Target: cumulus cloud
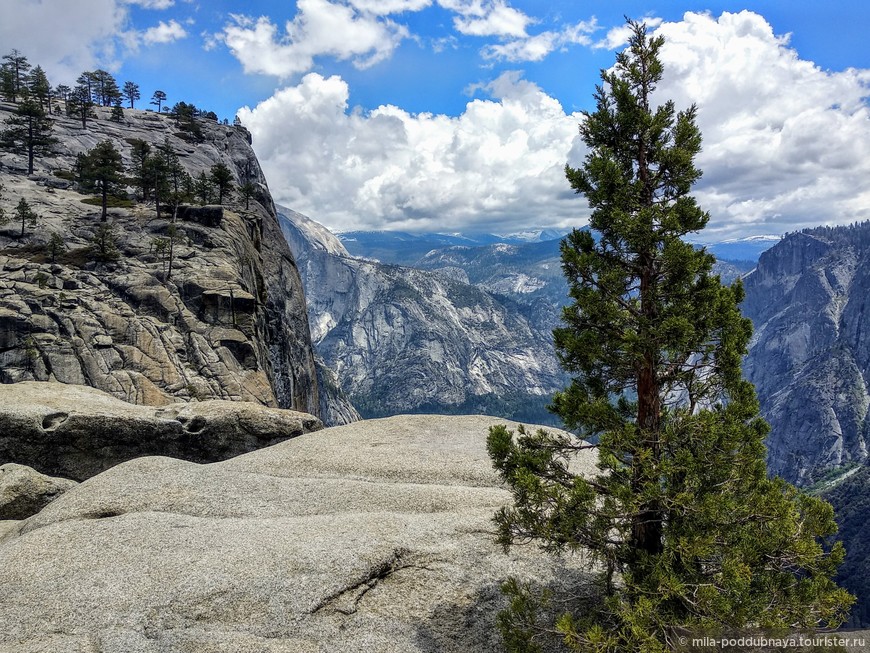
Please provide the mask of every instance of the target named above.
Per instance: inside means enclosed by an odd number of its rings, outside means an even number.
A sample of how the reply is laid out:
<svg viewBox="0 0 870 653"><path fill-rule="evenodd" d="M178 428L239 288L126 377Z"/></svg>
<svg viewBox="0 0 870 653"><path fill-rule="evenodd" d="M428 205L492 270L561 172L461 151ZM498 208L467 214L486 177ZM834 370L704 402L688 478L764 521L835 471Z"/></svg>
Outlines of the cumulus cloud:
<svg viewBox="0 0 870 653"><path fill-rule="evenodd" d="M170 8L174 5L174 0L124 0L126 4L140 6L145 9L162 10Z"/></svg>
<svg viewBox="0 0 870 653"><path fill-rule="evenodd" d="M432 0L350 0L350 4L359 11L375 15L383 16L397 13L412 12L420 11L432 4Z"/></svg>
<svg viewBox="0 0 870 653"><path fill-rule="evenodd" d="M224 30L215 36L217 40L224 42L248 73L262 73L285 78L311 69L316 56L328 55L340 60L352 60L357 67L365 68L389 57L402 40L409 35L407 28L390 20L381 18L368 11L360 11L353 6L322 0L298 0L297 13L293 20L287 22L282 31L267 17L262 16L256 19L242 15L232 15L233 21L225 26ZM411 0L393 0L388 4L408 8L418 5ZM363 7L375 3L358 0Z"/></svg>
<svg viewBox="0 0 870 653"><path fill-rule="evenodd" d="M81 0L75 3L64 0L43 0L37 3L30 0L4 0L3 17L0 23L0 41L7 50L18 49L33 61L41 64L54 83L72 81L83 70L92 69L98 65L111 69L117 63L119 36L123 37L127 21L127 9L116 0Z"/></svg>
<svg viewBox="0 0 870 653"><path fill-rule="evenodd" d="M722 14L718 19L706 14L687 13L681 22L665 23L656 31L667 39L662 55L666 73L659 90L659 99L673 98L678 106L699 105L698 121L704 136L704 149L698 161L705 174L698 188L698 200L711 212L712 220L706 234L713 238L721 235L777 233L825 223L842 223L870 219L870 115L866 99L870 96L870 70L826 71L800 57L788 44L788 37L778 37L763 17L747 11Z"/></svg>
<svg viewBox="0 0 870 653"><path fill-rule="evenodd" d="M541 61L553 51L564 47L570 44L592 45L591 34L598 30L597 19L593 18L588 21L581 21L573 25L567 25L560 31L546 31L529 37L516 39L502 43L485 46L482 51L483 56L488 59L499 59L513 62L528 61Z"/></svg>
<svg viewBox="0 0 870 653"><path fill-rule="evenodd" d="M593 47L597 49L604 49L615 50L623 48L627 43L632 31L631 26L624 24L609 29L604 38L594 44ZM662 18L648 16L638 21L645 24L648 29L654 29L663 23Z"/></svg>
<svg viewBox="0 0 870 653"><path fill-rule="evenodd" d="M296 86L287 87L253 109L244 108L239 114L254 136L254 144L278 200L338 228L494 230L581 223L588 210L568 187L561 170L566 161L579 165L585 152L576 128L582 116L566 114L559 102L513 72L482 86L489 98L469 101L462 115L412 114L390 105L366 113L348 107L348 85L340 78L309 74ZM705 146L698 163L705 173L695 195L712 216L704 235L711 239L788 231L812 225L870 219L870 115L867 104L870 86L870 70L826 71L800 58L760 15L743 12L711 15L687 13L680 22L663 23L655 30L668 38L662 53L666 74L657 92L659 102L672 97L680 108L697 102Z"/></svg>
<svg viewBox="0 0 870 653"><path fill-rule="evenodd" d="M308 214L334 228L451 229L508 229L527 226L532 216L546 215L549 222L569 219L583 208L567 194L562 169L569 152L578 146L578 115L566 115L560 104L516 73L506 73L486 86L492 99L472 99L458 118L428 113L412 114L390 104L365 113L348 108L349 89L344 79L309 73L297 85L285 88L253 109L243 108L238 114L254 136L254 144L277 201Z"/></svg>
<svg viewBox="0 0 870 653"><path fill-rule="evenodd" d="M158 25L150 28L144 31L141 36L142 41L147 45L160 44L169 43L187 37L187 32L176 20L172 19L168 22L160 21Z"/></svg>
<svg viewBox="0 0 870 653"><path fill-rule="evenodd" d="M440 6L457 14L454 18L454 28L462 34L478 36L525 37L527 26L535 21L522 12L510 6L503 0L439 0Z"/></svg>

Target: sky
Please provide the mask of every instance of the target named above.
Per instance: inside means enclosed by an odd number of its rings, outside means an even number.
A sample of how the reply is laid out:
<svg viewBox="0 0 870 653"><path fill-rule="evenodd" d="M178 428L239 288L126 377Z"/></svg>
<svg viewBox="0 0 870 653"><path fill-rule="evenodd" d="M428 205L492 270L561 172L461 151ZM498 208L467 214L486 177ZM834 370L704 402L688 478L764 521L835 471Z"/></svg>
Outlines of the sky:
<svg viewBox="0 0 870 653"><path fill-rule="evenodd" d="M870 4L864 0L627 1L589 0L248 0L0 0L0 51L17 49L46 70L53 84L71 83L81 71L102 68L141 86L143 109L156 89L165 91L170 104L182 100L231 120L237 115L250 131L274 199L338 231L361 229L508 233L535 227L571 228L584 225L589 212L585 200L572 192L564 177L564 164L581 165L586 151L577 131L601 74L625 45L625 16L646 22L650 30L667 38L661 55L666 70L656 100L674 99L679 109L696 103L705 146L697 162L705 173L693 192L712 219L697 241L711 242L870 219L870 52L866 38Z"/></svg>

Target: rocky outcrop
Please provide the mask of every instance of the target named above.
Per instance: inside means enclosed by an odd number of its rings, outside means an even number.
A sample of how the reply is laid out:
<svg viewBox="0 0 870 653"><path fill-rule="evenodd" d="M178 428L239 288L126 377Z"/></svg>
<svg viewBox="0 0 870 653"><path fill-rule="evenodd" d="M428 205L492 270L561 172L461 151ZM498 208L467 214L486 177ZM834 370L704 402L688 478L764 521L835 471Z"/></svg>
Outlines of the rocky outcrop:
<svg viewBox="0 0 870 653"><path fill-rule="evenodd" d="M576 559L555 560L533 547L514 547L507 555L495 543L491 519L495 510L510 501L510 494L500 487L484 446L488 425L505 422L485 417L404 416L324 430L221 463L204 466L163 458L141 458L111 469L66 493L34 517L8 527L0 548L0 650L18 652L99 650L103 653L193 651L283 653L340 651L494 653L503 649L494 619L505 603L498 584L511 574L537 585L576 587L583 574ZM582 458L580 471L594 472L594 453Z"/></svg>
<svg viewBox="0 0 870 653"><path fill-rule="evenodd" d="M748 378L756 385L763 413L772 426L767 440L769 469L797 484L812 484L828 470L867 460L870 429L868 383L870 379L870 330L865 327L870 301L870 225L865 224L853 227L821 228L791 234L761 256L756 269L745 280L746 298L741 309L753 321L755 330L744 368Z"/></svg>
<svg viewBox="0 0 870 653"><path fill-rule="evenodd" d="M471 413L501 414L528 421L554 420L545 408L554 392L568 384L552 345L552 320L545 320L536 309L433 272L351 258L336 238L306 217L283 209L279 211L286 238L294 250L305 285L312 339L328 367L334 370L341 385L364 416L373 417L406 412Z"/></svg>
<svg viewBox="0 0 870 653"><path fill-rule="evenodd" d="M129 109L121 125L107 120L107 109L98 108L99 117L82 130L80 122L63 116L53 117L55 137L59 140L54 153L38 159L34 176L21 172L21 155L0 153L0 181L5 188L2 204L8 215L21 197L28 201L39 217L36 227L27 227L23 239L12 225L0 230L0 382L47 380L89 385L131 402L156 406L195 399L240 400L316 413L321 410L314 353L311 345L301 279L289 249L281 236L271 198L244 129L201 120L202 142L192 143L169 116ZM92 257L91 242L100 223L99 208L88 203L69 180L76 156L109 138L130 167L134 138L148 142L152 148L171 147L186 171L195 177L219 162L229 167L238 182L244 177L255 183L258 190L247 208L240 200L217 206L179 208L172 262L155 248L155 239L167 237L172 216L141 203L110 210L110 222L117 236L118 260L104 263ZM66 249L52 258L45 247L54 233L63 239ZM8 117L12 105L0 105L0 121Z"/></svg>
<svg viewBox="0 0 870 653"><path fill-rule="evenodd" d="M120 463L140 456L155 455L170 456L201 463L222 460L322 428L321 422L313 415L263 406L250 402L209 401L171 404L161 407L138 406L121 401L106 393L86 386L55 383L24 382L0 386L0 461L11 461L32 467L42 473L79 480L84 480Z"/></svg>
<svg viewBox="0 0 870 653"><path fill-rule="evenodd" d="M77 485L75 481L43 475L29 467L12 463L0 465L0 520L21 520L36 514L52 501L68 490Z"/></svg>

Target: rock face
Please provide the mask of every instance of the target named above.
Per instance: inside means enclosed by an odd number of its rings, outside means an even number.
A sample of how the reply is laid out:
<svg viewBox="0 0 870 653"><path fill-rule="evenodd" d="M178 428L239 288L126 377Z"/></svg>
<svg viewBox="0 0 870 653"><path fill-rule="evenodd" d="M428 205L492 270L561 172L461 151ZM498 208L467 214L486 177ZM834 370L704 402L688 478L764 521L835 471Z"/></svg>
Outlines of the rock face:
<svg viewBox="0 0 870 653"><path fill-rule="evenodd" d="M22 155L0 153L0 181L5 187L2 204L9 215L20 198L26 199L39 216L37 227L27 227L23 239L14 224L0 230L0 381L49 380L92 386L135 404L160 405L195 399L243 400L318 414L321 410L314 353L310 340L302 284L293 258L281 235L272 201L244 129L201 120L203 142L191 143L171 117L143 111L126 111L123 125L108 121L106 109L97 108L100 115L83 130L79 122L62 116L54 117L55 154L37 159L35 175L21 174ZM94 260L89 247L99 220L99 207L83 203L87 197L76 192L68 179L77 155L109 138L130 168L133 138L143 140L153 148L170 146L187 172L195 177L219 162L229 167L238 182L245 176L259 188L248 209L235 200L222 207L180 207L172 264L154 249L155 238L166 238L171 218L164 210L159 219L153 204L111 209L109 221L116 232L120 259L105 264ZM45 246L54 233L62 237L66 247L53 264ZM8 116L13 105L0 105L0 122Z"/></svg>
<svg viewBox="0 0 870 653"><path fill-rule="evenodd" d="M745 280L746 298L741 309L754 322L755 332L744 368L748 378L756 385L763 413L773 427L767 441L769 469L797 484L811 484L829 469L867 460L870 423L867 418L869 399L867 385L870 378L870 330L865 327L870 307L870 224L855 227L821 228L791 234L761 256L757 268Z"/></svg>
<svg viewBox="0 0 870 653"><path fill-rule="evenodd" d="M86 386L55 383L23 382L0 386L0 460L12 461L32 467L42 473L84 480L120 463L140 456L163 455L198 462L211 462L228 458L322 428L321 422L313 415L263 406L250 402L211 401L172 404L161 407L138 406L121 401L106 393Z"/></svg>
<svg viewBox="0 0 870 653"><path fill-rule="evenodd" d="M511 499L499 485L485 450L487 426L504 421L484 417L403 416L329 429L207 467L165 458L140 458L114 468L69 491L31 519L8 526L0 550L0 650L22 653L98 650L102 653L185 651L252 653L360 651L494 653L502 649L494 618L505 602L497 587L509 574L542 585L574 584L582 574L576 559L558 563L532 547L514 547L508 556L493 542L493 512ZM581 462L585 470L594 471L594 453Z"/></svg>
<svg viewBox="0 0 870 653"><path fill-rule="evenodd" d="M74 481L61 478L50 477L39 473L29 467L12 463L0 465L0 520L21 520L36 514L49 503L68 490L78 484Z"/></svg>
<svg viewBox="0 0 870 653"><path fill-rule="evenodd" d="M366 418L406 412L499 413L527 421L554 419L545 409L555 391L565 387L568 379L558 364L552 342L552 321L541 317L541 311L434 272L350 258L337 238L300 214L281 209L282 227L299 263L305 285L312 337L319 354L335 373L354 404Z"/></svg>

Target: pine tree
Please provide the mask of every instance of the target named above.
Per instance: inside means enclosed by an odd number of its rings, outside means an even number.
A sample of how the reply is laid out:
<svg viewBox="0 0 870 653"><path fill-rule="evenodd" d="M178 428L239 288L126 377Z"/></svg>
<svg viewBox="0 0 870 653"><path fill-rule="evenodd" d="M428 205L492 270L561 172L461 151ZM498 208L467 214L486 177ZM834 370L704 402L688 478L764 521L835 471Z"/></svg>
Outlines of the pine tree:
<svg viewBox="0 0 870 653"><path fill-rule="evenodd" d="M249 181L247 181L240 186L239 187L239 194L245 203L245 209L248 210L249 208L249 204L251 199L256 196L257 190L257 186Z"/></svg>
<svg viewBox="0 0 870 653"><path fill-rule="evenodd" d="M109 194L115 192L120 185L124 183L124 168L120 152L117 152L111 140L106 140L99 143L79 160L80 176L85 190L93 189L100 193L101 199L101 222L107 222L107 202Z"/></svg>
<svg viewBox="0 0 870 653"><path fill-rule="evenodd" d="M27 154L28 162L28 174L33 174L35 156L49 152L57 141L51 134L52 128L52 122L39 105L31 99L21 101L16 109L15 113L6 120L7 127L0 135L0 146L18 152L23 152Z"/></svg>
<svg viewBox="0 0 870 653"><path fill-rule="evenodd" d="M2 56L6 62L2 66L11 72L12 94L11 101L16 102L18 97L23 97L27 95L28 72L31 66L26 57L21 54L17 49L13 49L9 54Z"/></svg>
<svg viewBox="0 0 870 653"><path fill-rule="evenodd" d="M133 110L135 101L140 99L141 97L139 85L130 81L125 81L122 92L124 97L129 101L129 108Z"/></svg>
<svg viewBox="0 0 870 653"><path fill-rule="evenodd" d="M34 226L37 224L38 215L33 210L28 202L24 198L20 198L18 205L16 207L16 218L20 223L20 237L23 237L25 233L25 225Z"/></svg>
<svg viewBox="0 0 870 653"><path fill-rule="evenodd" d="M120 98L116 98L115 103L112 108L110 116L110 120L115 122L120 123L124 121L124 113L123 109L121 105Z"/></svg>
<svg viewBox="0 0 870 653"><path fill-rule="evenodd" d="M65 242L61 236L56 232L52 232L49 240L45 247L45 251L50 257L51 263L55 263L57 256L64 253L67 249Z"/></svg>
<svg viewBox="0 0 870 653"><path fill-rule="evenodd" d="M88 84L80 83L70 93L66 102L66 107L67 115L77 117L81 120L82 128L87 128L87 120L95 116L90 90Z"/></svg>
<svg viewBox="0 0 870 653"><path fill-rule="evenodd" d="M36 66L30 76L29 83L29 88L31 96L38 102L43 111L50 113L51 109L51 86L47 77L41 66Z"/></svg>
<svg viewBox="0 0 870 653"><path fill-rule="evenodd" d="M195 197L199 199L201 205L206 205L212 200L214 188L212 179L202 170L199 175L195 180L194 185L194 191Z"/></svg>
<svg viewBox="0 0 870 653"><path fill-rule="evenodd" d="M157 107L157 111L160 112L162 107L163 102L166 102L167 96L165 92L161 90L156 90L152 97L151 104L158 106Z"/></svg>
<svg viewBox="0 0 870 653"><path fill-rule="evenodd" d="M132 139L130 143L132 147L132 167L131 171L133 180L139 187L142 201L146 202L149 196L150 188L146 164L151 151L151 147L149 143L141 139Z"/></svg>
<svg viewBox="0 0 870 653"><path fill-rule="evenodd" d="M694 106L679 113L670 101L654 109L649 102L663 73L658 54L664 39L648 37L645 26L632 22L630 43L595 92L596 110L587 114L579 130L590 151L582 168L565 168L572 188L585 196L592 210L589 231L573 231L562 244L562 259L573 303L563 311L564 326L553 333L562 365L574 375L571 386L554 397L553 408L583 440L543 432L513 434L504 427L492 428L487 444L496 467L514 492L514 506L498 512L499 541L506 546L517 540L537 539L550 551L585 549L602 568L600 601L591 601L583 614L562 616L556 627L572 650L664 652L676 628L833 628L843 622L853 598L831 581L845 553L838 543L826 551L824 541L836 531L831 506L767 475L763 440L767 432L752 385L742 378L740 366L751 334L751 323L740 315L741 284L725 287L711 271L714 257L682 240L705 226L709 217L688 193L701 174L693 163L702 143ZM534 651L534 629L526 611L535 598L515 582L508 586L513 608L499 618L513 651ZM570 473L568 461L587 448L597 448L600 475L586 479Z"/></svg>
<svg viewBox="0 0 870 653"><path fill-rule="evenodd" d="M218 192L218 204L223 204L224 198L230 195L234 186L234 176L231 170L223 163L219 163L212 166L210 170L210 177Z"/></svg>
<svg viewBox="0 0 870 653"><path fill-rule="evenodd" d="M93 235L90 239L91 244L90 249L91 254L95 260L103 262L108 262L117 260L120 255L117 242L117 235L114 225L108 222L100 222L96 228Z"/></svg>
<svg viewBox="0 0 870 653"><path fill-rule="evenodd" d="M120 100L122 96L121 92L113 75L107 71L99 69L90 73L93 81L93 101L97 104L103 106L112 106L116 100Z"/></svg>
<svg viewBox="0 0 870 653"><path fill-rule="evenodd" d="M143 173L143 178L147 186L151 191L154 199L157 218L161 218L161 209L163 204L169 200L169 176L164 157L159 153L149 156L144 160Z"/></svg>

